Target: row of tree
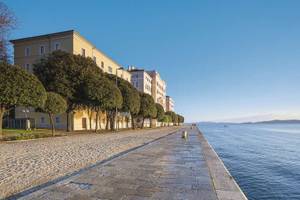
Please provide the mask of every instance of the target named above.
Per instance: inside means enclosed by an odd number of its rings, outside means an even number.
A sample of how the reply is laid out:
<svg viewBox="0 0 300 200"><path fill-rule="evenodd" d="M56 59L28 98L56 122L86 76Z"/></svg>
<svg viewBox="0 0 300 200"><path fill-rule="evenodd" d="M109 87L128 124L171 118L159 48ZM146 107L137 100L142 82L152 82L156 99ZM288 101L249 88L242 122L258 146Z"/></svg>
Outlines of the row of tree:
<svg viewBox="0 0 300 200"><path fill-rule="evenodd" d="M2 125L3 113L16 106L20 106L33 107L49 114L51 124L54 132L53 117L54 114L67 113L67 130L71 131L70 117L78 110L88 110L90 121L94 113L96 113L96 121L95 132L99 129L98 124L101 113L105 113L106 119L106 129L114 129L117 116L119 112L127 113L131 116L132 128L140 127L143 128L145 119L156 119L160 122L179 124L184 122L184 117L173 112L164 112L163 108L160 104L156 104L150 95L137 91L130 83L113 75L104 73L91 58L71 54L61 51L55 51L46 57L41 59L39 63L35 64L33 69L34 75L27 72L19 67L10 65L5 62L0 62L0 121ZM90 130L92 128L90 123Z"/></svg>

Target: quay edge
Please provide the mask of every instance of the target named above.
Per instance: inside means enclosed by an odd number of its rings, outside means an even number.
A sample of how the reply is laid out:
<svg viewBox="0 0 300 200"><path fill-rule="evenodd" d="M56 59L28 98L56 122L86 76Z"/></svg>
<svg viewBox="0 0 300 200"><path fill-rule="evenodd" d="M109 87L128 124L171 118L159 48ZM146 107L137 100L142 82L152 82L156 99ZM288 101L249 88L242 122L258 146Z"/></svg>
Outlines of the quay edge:
<svg viewBox="0 0 300 200"><path fill-rule="evenodd" d="M198 127L196 127L199 134L201 144L202 148L202 152L207 164L212 181L214 189L215 189L217 196L219 200L248 200L248 199L234 179L229 172L223 162L219 157L213 148L206 139Z"/></svg>

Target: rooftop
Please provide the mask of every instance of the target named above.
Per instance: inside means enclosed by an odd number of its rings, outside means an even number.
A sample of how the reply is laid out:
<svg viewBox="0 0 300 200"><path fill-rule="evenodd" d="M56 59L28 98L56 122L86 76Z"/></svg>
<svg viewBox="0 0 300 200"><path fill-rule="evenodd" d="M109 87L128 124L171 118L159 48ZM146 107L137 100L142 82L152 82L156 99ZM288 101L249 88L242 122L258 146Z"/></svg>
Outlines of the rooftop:
<svg viewBox="0 0 300 200"><path fill-rule="evenodd" d="M11 40L9 41L14 44L16 43L23 42L24 42L32 40L39 39L47 38L55 36L61 36L72 35L74 34L80 37L88 43L95 49L101 53L108 58L117 65L120 66L122 66L114 60L109 56L102 51L97 48L89 41L78 32L74 30L65 30L67 31L58 32L47 34L40 35L28 37L22 38Z"/></svg>
<svg viewBox="0 0 300 200"><path fill-rule="evenodd" d="M79 35L81 35L74 30L68 30L66 31L58 32L47 34L40 35L28 37L22 38L11 40L9 41L14 44L14 43L26 41L37 39L41 39L55 36L68 35L76 33Z"/></svg>

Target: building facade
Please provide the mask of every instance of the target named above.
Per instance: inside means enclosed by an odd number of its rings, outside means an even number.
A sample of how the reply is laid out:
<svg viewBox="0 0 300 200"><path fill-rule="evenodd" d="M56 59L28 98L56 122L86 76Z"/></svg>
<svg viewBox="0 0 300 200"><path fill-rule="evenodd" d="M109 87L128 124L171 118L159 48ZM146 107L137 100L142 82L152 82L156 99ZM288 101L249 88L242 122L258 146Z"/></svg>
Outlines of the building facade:
<svg viewBox="0 0 300 200"><path fill-rule="evenodd" d="M151 94L154 99L155 103L158 103L163 106L163 107L166 112L166 84L164 80L162 80L158 72L154 70L152 71L147 71L147 73L151 76L152 80L151 89Z"/></svg>
<svg viewBox="0 0 300 200"><path fill-rule="evenodd" d="M42 57L56 50L60 50L65 51L69 53L86 56L92 58L96 63L104 72L116 75L121 78L130 82L131 82L131 74L127 70L121 69L120 70L121 66L116 62L97 48L77 32L73 30L69 30L71 31L67 31L49 34L31 37L13 40L10 41L14 46L14 64L24 67L27 71L32 72L32 68L34 63L38 62Z"/></svg>
<svg viewBox="0 0 300 200"><path fill-rule="evenodd" d="M126 70L122 69L120 65L97 48L91 43L74 30L67 31L43 35L12 40L11 41L14 47L14 64L22 67L32 74L33 64L39 61L43 57L54 51L59 50L65 51L69 53L90 57L91 57L102 70L107 73L116 75L121 78L131 83L131 74ZM35 112L34 108L29 108L17 107L15 113L15 118L34 118L37 128L49 128L50 126L48 116L44 113ZM93 113L92 121L89 122L88 112L85 110L78 110L73 115L71 122L74 130L84 130L93 129L95 126L95 116ZM56 128L61 129L66 129L66 113L61 115L57 115L54 120ZM124 114L124 117L120 116L117 126L124 129L127 125ZM102 117L98 127L105 127L105 117ZM92 127L89 126L91 123Z"/></svg>
<svg viewBox="0 0 300 200"><path fill-rule="evenodd" d="M166 111L172 111L176 110L174 109L175 103L173 99L169 96L166 96Z"/></svg>
<svg viewBox="0 0 300 200"><path fill-rule="evenodd" d="M152 79L150 75L143 69L136 69L133 67L129 67L128 70L131 74L131 82L132 84L138 91L146 93L150 95L152 95L152 88L151 90L152 84Z"/></svg>

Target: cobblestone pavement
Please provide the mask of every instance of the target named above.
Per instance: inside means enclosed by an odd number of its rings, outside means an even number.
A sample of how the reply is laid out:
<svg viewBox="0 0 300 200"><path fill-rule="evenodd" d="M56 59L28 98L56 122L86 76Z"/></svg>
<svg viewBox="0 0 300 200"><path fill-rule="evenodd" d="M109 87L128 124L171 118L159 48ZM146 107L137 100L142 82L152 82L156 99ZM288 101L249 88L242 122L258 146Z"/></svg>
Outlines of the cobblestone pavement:
<svg viewBox="0 0 300 200"><path fill-rule="evenodd" d="M180 127L165 127L163 128L136 130L126 130L115 133L86 133L60 137L54 137L23 141L4 142L0 142L0 199L1 199L29 188L37 186L60 178L78 171L112 157L120 153L142 145L180 129Z"/></svg>
<svg viewBox="0 0 300 200"><path fill-rule="evenodd" d="M200 138L197 131L186 128L190 136L186 139L181 139L181 132L179 131L142 147L131 151L117 157L105 163L97 165L80 173L48 186L39 188L38 190L27 194L19 199L112 199L191 199L206 200L217 199L215 191L213 188L208 168L202 154L200 142Z"/></svg>

